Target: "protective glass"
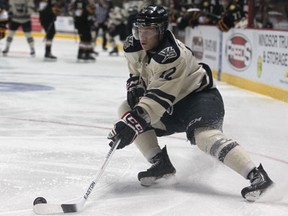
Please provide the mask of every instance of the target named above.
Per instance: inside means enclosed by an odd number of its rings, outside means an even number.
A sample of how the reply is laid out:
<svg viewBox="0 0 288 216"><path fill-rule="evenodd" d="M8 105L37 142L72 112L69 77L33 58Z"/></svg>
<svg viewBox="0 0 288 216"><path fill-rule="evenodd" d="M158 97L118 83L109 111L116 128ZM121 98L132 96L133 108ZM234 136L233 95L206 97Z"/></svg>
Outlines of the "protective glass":
<svg viewBox="0 0 288 216"><path fill-rule="evenodd" d="M156 25L150 24L152 25L143 25L138 23L134 23L133 26L132 31L133 37L137 40L139 40L145 38L147 40L148 40L154 37L159 34L159 27Z"/></svg>

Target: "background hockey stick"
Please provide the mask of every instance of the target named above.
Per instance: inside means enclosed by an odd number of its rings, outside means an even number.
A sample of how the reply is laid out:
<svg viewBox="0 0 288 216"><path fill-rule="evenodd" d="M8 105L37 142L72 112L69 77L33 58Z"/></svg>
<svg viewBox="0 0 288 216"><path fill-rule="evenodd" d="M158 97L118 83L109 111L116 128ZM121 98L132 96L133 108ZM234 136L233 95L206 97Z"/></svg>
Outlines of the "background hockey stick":
<svg viewBox="0 0 288 216"><path fill-rule="evenodd" d="M52 214L67 213L78 212L82 210L87 200L95 186L101 177L112 156L117 148L120 142L120 138L119 140L116 140L106 156L106 158L102 166L98 172L95 178L90 184L85 193L79 202L74 204L51 204L47 203L46 199L42 197L38 197L34 200L33 207L34 212L37 214L43 215Z"/></svg>
<svg viewBox="0 0 288 216"><path fill-rule="evenodd" d="M213 19L217 20L221 19L219 18L221 17L215 14L203 11L202 11L198 8L190 8L186 11L189 12L198 12L203 16L207 16Z"/></svg>

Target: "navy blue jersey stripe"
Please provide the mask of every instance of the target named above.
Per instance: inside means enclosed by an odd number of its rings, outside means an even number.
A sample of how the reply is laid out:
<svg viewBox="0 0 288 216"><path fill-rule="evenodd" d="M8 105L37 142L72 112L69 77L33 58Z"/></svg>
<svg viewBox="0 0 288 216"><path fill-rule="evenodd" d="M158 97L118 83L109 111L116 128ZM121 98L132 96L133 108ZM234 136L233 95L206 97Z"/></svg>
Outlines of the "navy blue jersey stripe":
<svg viewBox="0 0 288 216"><path fill-rule="evenodd" d="M147 90L147 94L150 93L154 93L152 94L157 95L168 100L172 103L174 102L175 98L175 96L168 94L158 89L149 89L151 90Z"/></svg>
<svg viewBox="0 0 288 216"><path fill-rule="evenodd" d="M166 111L171 105L167 102L161 99L155 95L150 93L151 94L147 93L149 94L145 94L145 97L149 98L153 100L159 104L164 108L165 108Z"/></svg>

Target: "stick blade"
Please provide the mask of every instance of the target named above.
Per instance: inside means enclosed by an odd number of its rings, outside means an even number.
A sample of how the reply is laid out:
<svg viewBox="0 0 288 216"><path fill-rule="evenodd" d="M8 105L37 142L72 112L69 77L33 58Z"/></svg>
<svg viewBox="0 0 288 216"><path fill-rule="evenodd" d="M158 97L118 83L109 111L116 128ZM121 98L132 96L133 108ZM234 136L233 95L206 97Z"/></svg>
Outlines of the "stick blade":
<svg viewBox="0 0 288 216"><path fill-rule="evenodd" d="M78 206L74 204L62 204L61 206L63 210L64 213L68 213L77 212L80 210L76 207Z"/></svg>
<svg viewBox="0 0 288 216"><path fill-rule="evenodd" d="M78 204L49 204L41 203L33 206L33 210L36 214L41 215L57 214L68 213L79 212L81 209L76 205Z"/></svg>
<svg viewBox="0 0 288 216"><path fill-rule="evenodd" d="M37 204L33 206L33 210L36 214L43 215L55 214L59 214L64 213L63 209L62 209L61 205L53 204L39 203L41 204Z"/></svg>

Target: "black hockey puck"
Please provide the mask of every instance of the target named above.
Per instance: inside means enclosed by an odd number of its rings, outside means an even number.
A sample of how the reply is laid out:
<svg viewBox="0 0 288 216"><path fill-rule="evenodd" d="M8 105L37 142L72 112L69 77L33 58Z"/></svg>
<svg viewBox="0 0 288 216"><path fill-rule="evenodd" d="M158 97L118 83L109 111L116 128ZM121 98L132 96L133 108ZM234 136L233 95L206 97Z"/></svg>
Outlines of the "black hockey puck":
<svg viewBox="0 0 288 216"><path fill-rule="evenodd" d="M47 203L46 199L42 197L38 197L34 200L33 205L35 205L43 203Z"/></svg>

